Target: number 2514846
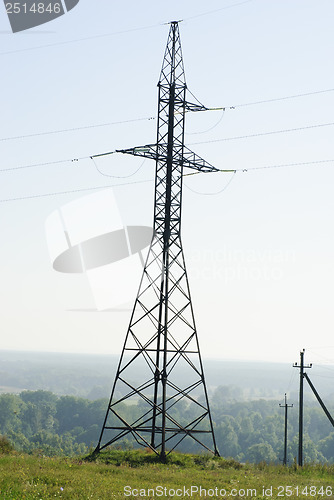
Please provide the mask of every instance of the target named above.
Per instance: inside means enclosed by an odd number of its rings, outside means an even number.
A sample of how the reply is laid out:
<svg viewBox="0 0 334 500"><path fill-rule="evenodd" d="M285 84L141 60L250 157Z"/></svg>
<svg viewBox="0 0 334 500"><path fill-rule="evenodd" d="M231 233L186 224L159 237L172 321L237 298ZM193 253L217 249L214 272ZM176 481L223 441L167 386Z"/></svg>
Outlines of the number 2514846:
<svg viewBox="0 0 334 500"><path fill-rule="evenodd" d="M61 3L48 3L36 2L31 5L27 5L27 3L15 2L6 2L6 8L7 14L25 14L29 13L38 14L42 14L46 13L53 14L57 14L61 13Z"/></svg>

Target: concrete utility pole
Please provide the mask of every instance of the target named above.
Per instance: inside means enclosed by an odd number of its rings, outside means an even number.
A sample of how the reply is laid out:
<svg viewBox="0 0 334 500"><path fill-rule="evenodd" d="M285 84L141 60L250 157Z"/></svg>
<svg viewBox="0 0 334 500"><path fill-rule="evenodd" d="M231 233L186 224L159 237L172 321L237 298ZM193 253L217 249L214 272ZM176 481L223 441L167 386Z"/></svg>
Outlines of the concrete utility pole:
<svg viewBox="0 0 334 500"><path fill-rule="evenodd" d="M285 408L285 423L284 442L284 452L283 465L287 465L287 426L288 408L293 408L293 403L292 405L288 405L287 402L287 397L285 392L285 404L283 405L279 404L280 407Z"/></svg>
<svg viewBox="0 0 334 500"><path fill-rule="evenodd" d="M292 367L300 368L300 381L299 404L299 436L298 459L298 465L301 466L303 465L303 380L305 375L304 373L304 369L312 367L312 364L305 366L304 364L304 360L305 348L300 353L300 365L297 365L297 361Z"/></svg>

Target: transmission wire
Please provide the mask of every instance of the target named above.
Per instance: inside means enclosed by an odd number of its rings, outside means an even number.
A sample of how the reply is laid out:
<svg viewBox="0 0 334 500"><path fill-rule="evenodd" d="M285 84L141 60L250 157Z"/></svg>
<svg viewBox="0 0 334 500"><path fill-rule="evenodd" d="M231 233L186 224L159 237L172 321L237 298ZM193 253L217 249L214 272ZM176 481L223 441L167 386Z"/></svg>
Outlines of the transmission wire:
<svg viewBox="0 0 334 500"><path fill-rule="evenodd" d="M87 129L104 127L114 125L137 122L142 121L146 121L155 120L155 117L145 117L143 118L139 118L119 121L100 124L90 125L78 127L74 127L65 129L62 129L45 132L41 132L24 135L15 136L0 138L0 142L21 139L35 137L48 135L74 131Z"/></svg>
<svg viewBox="0 0 334 500"><path fill-rule="evenodd" d="M77 43L83 41L91 40L101 38L123 34L126 34L132 32L141 31L158 27L164 23L156 23L158 24L143 26L142 27L130 28L125 30L119 31L87 37L59 42L41 45L33 47L18 49L12 51L0 52L0 56L2 55L6 55L28 51L35 50L52 47Z"/></svg>
<svg viewBox="0 0 334 500"><path fill-rule="evenodd" d="M237 172L249 172L253 170L259 170L277 168L293 167L297 166L312 165L318 164L333 163L334 159L330 159L326 160L318 160L307 162L300 162L284 164L270 165L261 166L257 167L246 168L240 169L236 169Z"/></svg>
<svg viewBox="0 0 334 500"><path fill-rule="evenodd" d="M204 12L197 15L192 16L185 18L184 17L184 21L187 21L202 17L218 12L224 10L232 8L248 3L252 2L254 0L245 0L243 1L235 4L231 4L214 10Z"/></svg>
<svg viewBox="0 0 334 500"><path fill-rule="evenodd" d="M202 141L190 143L189 145L196 145L212 143L228 141L233 140L237 140L250 138L277 134L288 133L297 131L306 130L317 128L333 126L334 122L330 122L330 123L311 125L303 127L298 127L290 129L284 129L282 130L265 132L253 134L241 136L237 136L225 138Z"/></svg>
<svg viewBox="0 0 334 500"><path fill-rule="evenodd" d="M186 132L186 135L195 135L204 134L211 131L219 125L222 121L225 115L225 109L222 109L222 113L218 121L212 126L208 129L204 131L192 132Z"/></svg>
<svg viewBox="0 0 334 500"><path fill-rule="evenodd" d="M134 181L126 183L98 186L86 188L81 188L72 190L56 192L47 193L20 197L4 199L0 199L0 203L3 203L15 201L19 201L31 199L36 199L46 197L54 196L63 195L82 192L96 190L100 190L113 187L117 187L124 186L132 184L138 184L150 182L154 181L151 179L146 179L148 180Z"/></svg>
<svg viewBox="0 0 334 500"><path fill-rule="evenodd" d="M6 172L19 170L24 169L39 167L43 166L47 166L64 163L74 162L78 162L78 161L90 158L89 156L85 157L77 158L73 159L69 159L59 160L41 163L24 165L19 166L15 167L10 167L2 169L0 169L0 172Z"/></svg>
<svg viewBox="0 0 334 500"><path fill-rule="evenodd" d="M21 197L5 199L0 199L0 203L30 199L74 193L78 192L115 187L142 183L153 182L152 178L147 180L127 182L127 183L107 185L81 189L58 192L47 193L43 194ZM258 167L254 167L249 169L236 169L232 172L233 174L241 172L243 173L252 171L253 170L277 168L282 168L296 166L334 162L334 159L330 160L322 160L309 162L305 162L276 165L270 165ZM50 162L38 165L47 165L59 163L72 162L84 159L93 158L90 156L71 160L61 160L54 162ZM231 183L235 176L233 175L229 181L220 192L223 192ZM192 172L194 173L184 174L183 177L200 174L202 172ZM199 192L195 194L203 194L214 195L220 193L201 193ZM28 166L16 167L17 168L28 168L35 165L26 165ZM227 171L222 169L217 172L225 172ZM194 192L189 186L185 186L189 189ZM106 154L113 154L114 152ZM13 170L12 168L7 170Z"/></svg>
<svg viewBox="0 0 334 500"><path fill-rule="evenodd" d="M114 125L148 120L148 121L157 119L153 116L145 117L106 123L101 124L89 125L78 127L74 127L45 132L41 132L30 134L0 138L0 142L14 140L47 135L70 132L80 130L103 127ZM240 104L232 106L228 106L213 108L206 108L207 111L221 110L224 112L227 110L232 110L241 107L262 104L307 96L324 93L333 92L334 88L328 89L293 95L280 97L271 99ZM194 95L188 88L187 90L201 106L205 107ZM210 128L206 131L212 130ZM187 132L190 136L192 134ZM228 138L223 140L229 140Z"/></svg>
<svg viewBox="0 0 334 500"><path fill-rule="evenodd" d="M229 106L225 106L224 109L228 109L232 110L241 107L243 107L255 105L268 103L286 100L297 98L325 93L332 92L334 91L334 88L329 88L331 89L326 89L322 90L303 93L286 96L264 100L238 104L237 105Z"/></svg>
<svg viewBox="0 0 334 500"><path fill-rule="evenodd" d="M134 32L147 30L165 25L171 22L161 22L155 24L138 27L130 28L124 30L87 37L60 42L56 42L27 48L18 49L10 51L0 52L0 56L18 53L33 50L38 50L40 49L65 45L107 37L120 35ZM193 19L201 17L223 10L232 8L252 1L254 0L245 0L236 4L232 4L224 7L185 18L184 21L189 21Z"/></svg>
<svg viewBox="0 0 334 500"><path fill-rule="evenodd" d="M92 161L95 167L98 172L99 173L104 176L107 177L122 179L129 178L133 176L138 172L139 172L145 163L147 159L148 158L144 158L143 162L140 165L133 173L125 176L119 176L107 174L101 171L98 166L94 158L94 156L89 157Z"/></svg>
<svg viewBox="0 0 334 500"><path fill-rule="evenodd" d="M199 192L191 188L185 184L184 183L185 187L194 193L200 195L217 195L223 193L230 185L234 179L237 172L235 170L232 174L231 178L229 180L223 188L216 192L209 192L207 193L203 192Z"/></svg>
<svg viewBox="0 0 334 500"><path fill-rule="evenodd" d="M101 156L105 156L117 153L113 151L97 155L87 156L83 157L68 159L59 160L34 164L21 165L21 166L5 168L6 169L0 169L0 173L2 172L6 172L38 167L54 165L64 163L73 163L81 161L87 159L92 159ZM333 163L334 159L328 159L324 160L316 160L308 162L301 162L281 164L271 165L266 165L257 167L232 169L228 171L239 172L248 172L258 170L277 168L313 165L320 164ZM200 171L184 174L184 177L194 175L199 175ZM226 172L226 169L218 169L219 172ZM109 175L99 172L103 175L107 176ZM124 178L122 177L111 176L117 178ZM131 174L130 177L135 174ZM133 173L136 173L139 169L138 170ZM126 178L127 176L123 177Z"/></svg>
<svg viewBox="0 0 334 500"><path fill-rule="evenodd" d="M297 375L297 374L296 370L292 370L292 371L289 383L288 382L288 386L286 392L287 393L288 393L293 382L294 382Z"/></svg>

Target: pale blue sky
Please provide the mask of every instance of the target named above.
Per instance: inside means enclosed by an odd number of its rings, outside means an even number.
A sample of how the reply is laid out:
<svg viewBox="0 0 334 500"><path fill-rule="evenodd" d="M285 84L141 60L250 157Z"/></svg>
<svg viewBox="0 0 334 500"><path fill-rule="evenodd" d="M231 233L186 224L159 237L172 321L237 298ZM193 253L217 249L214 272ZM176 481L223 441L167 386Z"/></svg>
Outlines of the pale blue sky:
<svg viewBox="0 0 334 500"><path fill-rule="evenodd" d="M65 16L33 30L12 35L4 6L0 5L1 116L0 133L2 155L0 169L78 157L155 141L155 120L149 120L15 140L1 140L9 137L156 116L157 84L168 31L165 21L183 19L180 29L188 88L206 105L230 107L219 124L220 111L187 116L187 144L218 168L249 169L238 173L224 192L215 196L198 195L188 189L208 193L220 191L230 179L230 174L210 174L186 178L184 191L183 242L202 352L205 357L261 360L296 361L300 348L334 346L333 289L334 274L333 201L334 162L250 172L250 168L334 159L332 125L288 133L214 142L210 141L333 122L334 91L253 106L236 105L334 88L334 73L332 61L334 4L329 0L256 0L241 2L224 0L155 2L121 2L80 0L78 6ZM0 203L1 257L2 276L0 282L2 349L116 353L120 352L130 313L93 313L71 311L93 307L91 294L84 277L59 274L52 270L45 239L45 220L52 211L86 193L63 195ZM97 172L90 159L78 162L1 172L0 200L120 183ZM153 183L149 182L114 189L122 214L135 214L139 222L148 225L152 221ZM142 162L138 158L115 156L99 161L99 168L110 175L130 175ZM131 181L154 180L154 164L148 160Z"/></svg>

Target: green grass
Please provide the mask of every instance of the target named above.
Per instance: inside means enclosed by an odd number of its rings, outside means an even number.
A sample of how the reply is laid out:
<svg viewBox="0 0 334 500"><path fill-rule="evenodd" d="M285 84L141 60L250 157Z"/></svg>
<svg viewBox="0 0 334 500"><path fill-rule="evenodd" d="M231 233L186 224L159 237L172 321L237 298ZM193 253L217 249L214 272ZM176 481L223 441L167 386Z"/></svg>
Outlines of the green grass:
<svg viewBox="0 0 334 500"><path fill-rule="evenodd" d="M0 498L13 500L58 498L76 500L86 499L105 500L115 498L212 498L260 499L264 500L285 498L298 499L334 499L329 486L334 492L334 466L318 465L307 465L302 468L277 466L264 464L254 465L249 464L241 465L233 460L226 460L203 455L171 454L166 464L159 464L153 454L142 451L126 451L114 450L109 452L101 453L95 460L71 459L19 454L14 452L0 455ZM226 495L219 495L219 490L226 490ZM202 495L194 490L202 487ZM264 487L267 491L267 496L263 492ZM194 492L191 497L191 486ZM285 495L291 491L291 496Z"/></svg>

